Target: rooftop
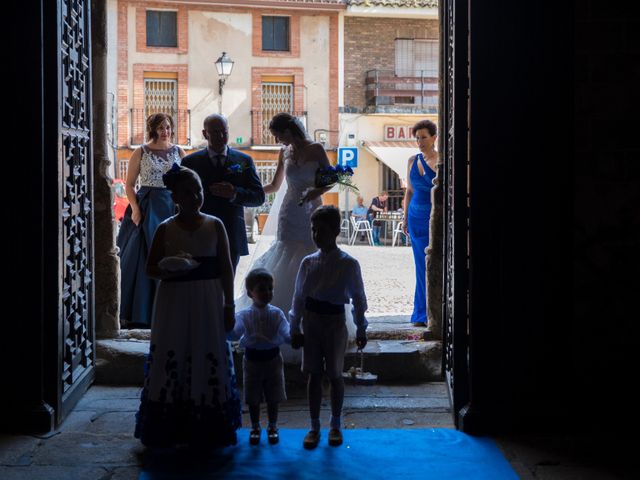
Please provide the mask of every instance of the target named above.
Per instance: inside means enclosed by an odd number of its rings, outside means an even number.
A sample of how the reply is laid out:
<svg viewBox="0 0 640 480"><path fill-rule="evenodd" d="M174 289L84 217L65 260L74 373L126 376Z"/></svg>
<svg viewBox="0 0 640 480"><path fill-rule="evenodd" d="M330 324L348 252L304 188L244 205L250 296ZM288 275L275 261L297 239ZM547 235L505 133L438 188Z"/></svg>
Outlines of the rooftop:
<svg viewBox="0 0 640 480"><path fill-rule="evenodd" d="M344 0L347 6L359 6L370 7L377 6L403 8L438 8L438 0Z"/></svg>

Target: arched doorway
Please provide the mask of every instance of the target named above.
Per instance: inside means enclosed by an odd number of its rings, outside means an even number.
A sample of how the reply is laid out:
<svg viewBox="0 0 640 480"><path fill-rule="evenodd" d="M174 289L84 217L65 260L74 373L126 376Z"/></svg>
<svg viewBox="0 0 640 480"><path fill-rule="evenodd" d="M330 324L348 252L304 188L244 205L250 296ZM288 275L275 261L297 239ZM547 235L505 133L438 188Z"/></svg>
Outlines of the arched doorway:
<svg viewBox="0 0 640 480"><path fill-rule="evenodd" d="M43 39L41 54L43 69L35 75L42 90L44 110L33 110L48 128L41 141L45 170L38 173L42 179L41 203L35 207L44 219L42 278L43 311L35 315L34 325L43 332L43 365L32 366L42 373L41 407L47 417L59 423L93 380L95 363L95 335L107 336L117 332L118 265L115 256L111 192L106 170L107 159L105 126L106 94L101 73L106 69L106 41L105 2L40 2L44 31L33 30L36 37ZM464 344L455 343L462 338L457 335L458 319L465 319L464 304L460 276L453 278L453 271L466 261L466 252L456 248L464 244L464 229L449 229L446 238L447 272L446 276L445 329L446 335L445 364L456 412L465 404L464 389L466 367L464 363ZM466 220L456 207L464 203L466 177L457 175L465 167L447 163L446 192L447 225L464 225ZM466 128L459 116L443 118L446 134L441 136L446 159L454 159L453 152L463 150L463 135L457 134ZM448 3L441 6L444 34L462 38L466 33L454 29L460 14ZM452 75L451 81L442 81L451 91L451 95L442 95L445 109L459 106L462 97L456 93L465 89ZM460 60L451 50L440 64L450 72Z"/></svg>

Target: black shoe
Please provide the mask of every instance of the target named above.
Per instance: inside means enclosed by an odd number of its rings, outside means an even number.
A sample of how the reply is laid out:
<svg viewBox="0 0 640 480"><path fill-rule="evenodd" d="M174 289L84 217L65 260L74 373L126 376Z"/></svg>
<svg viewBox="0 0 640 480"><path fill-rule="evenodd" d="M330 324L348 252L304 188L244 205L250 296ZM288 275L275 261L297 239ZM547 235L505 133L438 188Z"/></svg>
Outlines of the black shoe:
<svg viewBox="0 0 640 480"><path fill-rule="evenodd" d="M250 432L249 439L249 443L252 445L256 445L260 443L261 429L257 428L259 429L252 429Z"/></svg>
<svg viewBox="0 0 640 480"><path fill-rule="evenodd" d="M278 429L276 428L268 428L267 432L268 442L270 444L277 444L279 441L279 436Z"/></svg>
<svg viewBox="0 0 640 480"><path fill-rule="evenodd" d="M321 436L320 431L310 430L306 435L303 441L303 447L306 449L313 449L317 447Z"/></svg>
<svg viewBox="0 0 640 480"><path fill-rule="evenodd" d="M332 429L334 428L330 429L329 434L328 442L330 446L338 446L342 444L343 442L343 437L341 431L338 429Z"/></svg>

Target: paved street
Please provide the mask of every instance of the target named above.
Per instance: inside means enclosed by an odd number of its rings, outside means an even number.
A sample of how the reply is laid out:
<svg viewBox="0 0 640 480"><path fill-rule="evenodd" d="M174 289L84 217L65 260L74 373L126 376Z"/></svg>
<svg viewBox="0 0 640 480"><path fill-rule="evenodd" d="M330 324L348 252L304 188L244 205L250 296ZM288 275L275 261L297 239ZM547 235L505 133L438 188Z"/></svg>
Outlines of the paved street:
<svg viewBox="0 0 640 480"><path fill-rule="evenodd" d="M369 308L367 316L371 318L378 316L399 315L410 315L413 309L413 298L415 286L415 272L412 251L410 247L400 246L392 247L388 246L382 247L378 246L374 247L362 244L358 244L351 246L340 243L339 247L358 260L361 266ZM250 255L241 257L236 274L236 290L237 292L247 270L247 265L251 258L255 244L249 244Z"/></svg>

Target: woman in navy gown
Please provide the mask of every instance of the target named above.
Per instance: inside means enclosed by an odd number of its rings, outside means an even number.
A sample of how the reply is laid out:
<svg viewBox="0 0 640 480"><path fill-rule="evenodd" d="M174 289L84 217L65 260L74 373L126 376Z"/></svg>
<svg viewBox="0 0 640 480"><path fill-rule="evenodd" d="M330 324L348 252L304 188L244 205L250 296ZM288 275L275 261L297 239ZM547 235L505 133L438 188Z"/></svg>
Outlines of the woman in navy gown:
<svg viewBox="0 0 640 480"><path fill-rule="evenodd" d="M431 120L422 120L414 125L413 131L420 153L411 157L408 164L407 185L404 200L404 218L403 229L405 234L409 234L412 246L416 271L416 286L414 298L414 308L411 319L412 323L417 326L427 326L428 322L427 313L426 288L426 266L425 261L426 249L429 243L429 223L431 211L431 190L433 186L433 180L436 174L435 170L438 162L438 154L435 150L435 145L437 133L437 126Z"/></svg>
<svg viewBox="0 0 640 480"><path fill-rule="evenodd" d="M136 149L129 160L125 190L130 203L121 224L117 239L119 250L121 273L121 290L120 321L123 328L150 328L152 309L156 285L155 281L147 276L145 271L147 256L155 231L161 222L175 214L175 207L170 193L163 184L162 175L170 169L174 162L179 164L186 153L179 147L171 143L174 131L173 119L165 113L157 113L149 116L146 121L147 138L149 142ZM139 178L139 190L135 189Z"/></svg>

